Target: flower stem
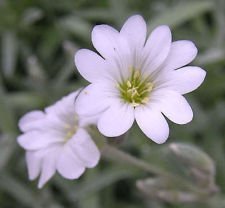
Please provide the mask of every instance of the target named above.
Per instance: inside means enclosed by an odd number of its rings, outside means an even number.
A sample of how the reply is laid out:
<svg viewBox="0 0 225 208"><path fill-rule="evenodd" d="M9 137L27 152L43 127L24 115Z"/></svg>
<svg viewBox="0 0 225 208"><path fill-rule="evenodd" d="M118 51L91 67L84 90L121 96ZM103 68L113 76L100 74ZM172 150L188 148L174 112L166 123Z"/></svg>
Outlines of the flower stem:
<svg viewBox="0 0 225 208"><path fill-rule="evenodd" d="M154 165L148 163L135 157L116 148L108 144L105 144L102 150L102 156L106 158L123 164L128 164L134 166L158 177L162 177L167 179L168 180L172 181L177 184L181 184L185 187L199 195L205 195L205 192L197 187L193 184L179 176L173 173L169 173L169 172L161 168Z"/></svg>
<svg viewBox="0 0 225 208"><path fill-rule="evenodd" d="M151 165L148 163L135 157L124 152L108 144L105 144L104 148L102 150L102 155L106 158L122 163L124 163L129 164L144 170L150 173L155 175L168 176L168 174L166 174L164 170L163 170L158 167Z"/></svg>

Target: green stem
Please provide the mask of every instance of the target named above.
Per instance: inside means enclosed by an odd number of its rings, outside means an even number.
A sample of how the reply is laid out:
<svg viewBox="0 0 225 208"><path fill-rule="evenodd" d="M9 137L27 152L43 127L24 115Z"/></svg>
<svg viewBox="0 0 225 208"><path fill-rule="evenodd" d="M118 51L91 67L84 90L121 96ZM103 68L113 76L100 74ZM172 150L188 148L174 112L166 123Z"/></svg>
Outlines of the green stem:
<svg viewBox="0 0 225 208"><path fill-rule="evenodd" d="M170 173L163 169L154 165L148 163L135 157L124 152L106 143L102 149L102 156L106 158L123 164L127 164L131 165L148 172L151 174L156 175L159 177L163 177L167 179L168 180L172 181L177 184L181 184L185 187L199 195L203 195L205 194L204 190L202 190L197 187L193 184L177 175Z"/></svg>
<svg viewBox="0 0 225 208"><path fill-rule="evenodd" d="M157 175L164 176L168 176L168 174L163 170L158 167L151 165L148 163L135 157L124 152L106 143L102 150L102 155L106 158L122 163L129 164L144 170L152 174Z"/></svg>

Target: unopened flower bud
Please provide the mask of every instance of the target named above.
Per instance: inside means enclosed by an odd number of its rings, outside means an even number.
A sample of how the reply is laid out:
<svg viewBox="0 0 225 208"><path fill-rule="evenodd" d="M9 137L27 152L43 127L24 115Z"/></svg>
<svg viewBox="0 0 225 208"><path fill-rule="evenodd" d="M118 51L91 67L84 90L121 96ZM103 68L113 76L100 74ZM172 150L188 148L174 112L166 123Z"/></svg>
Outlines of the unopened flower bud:
<svg viewBox="0 0 225 208"><path fill-rule="evenodd" d="M204 152L196 147L192 145L177 143L173 143L169 145L169 147L172 152L177 158L177 159L181 161L192 168L200 171L207 175L214 176L215 174L215 168L213 160Z"/></svg>
<svg viewBox="0 0 225 208"><path fill-rule="evenodd" d="M170 183L169 181L162 178L155 178L157 179L149 178L151 179L139 180L137 182L137 188L147 197L153 198L162 201L172 203L186 203L195 202L199 199L198 195L195 194L188 191L181 190L180 187L177 187Z"/></svg>
<svg viewBox="0 0 225 208"><path fill-rule="evenodd" d="M164 189L167 187L167 183L164 178L150 178L146 179L138 180L136 183L137 188L143 193L147 196L149 197L156 198L156 194L159 190Z"/></svg>
<svg viewBox="0 0 225 208"><path fill-rule="evenodd" d="M176 190L162 190L157 193L159 199L166 202L172 203L176 202L177 203L189 203L198 201L198 196L192 193L188 192L184 192Z"/></svg>

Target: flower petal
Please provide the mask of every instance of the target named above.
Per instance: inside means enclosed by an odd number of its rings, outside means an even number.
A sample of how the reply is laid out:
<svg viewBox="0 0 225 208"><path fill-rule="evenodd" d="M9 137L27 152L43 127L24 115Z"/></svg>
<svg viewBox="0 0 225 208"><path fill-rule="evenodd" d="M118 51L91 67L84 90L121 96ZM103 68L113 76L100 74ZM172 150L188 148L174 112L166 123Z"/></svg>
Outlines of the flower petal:
<svg viewBox="0 0 225 208"><path fill-rule="evenodd" d="M57 169L60 174L65 178L70 179L75 179L81 176L85 170L84 165L74 153L71 148L70 145L66 144L64 147L62 152L57 162Z"/></svg>
<svg viewBox="0 0 225 208"><path fill-rule="evenodd" d="M91 168L96 166L99 161L100 157L100 153L97 147L93 141L90 136L85 130L81 129L80 128L77 132L69 142L69 144L72 148L74 152L78 156L85 166L86 167Z"/></svg>
<svg viewBox="0 0 225 208"><path fill-rule="evenodd" d="M63 114L63 116L71 113L75 113L74 109L74 105L76 97L78 96L81 89L78 89L78 90L71 93L66 96L65 96L58 101L54 103L55 104L49 106L45 108L45 112L49 115L58 117L60 118Z"/></svg>
<svg viewBox="0 0 225 208"><path fill-rule="evenodd" d="M63 138L57 137L57 136L53 134L49 134L41 132L35 131L30 131L26 133L21 135L17 138L17 140L20 146L27 150L36 150L42 148L44 148L51 144L59 142L61 142Z"/></svg>
<svg viewBox="0 0 225 208"><path fill-rule="evenodd" d="M145 62L144 61L143 71L144 71L149 74L150 73L154 71L164 62L168 55L170 50L172 37L171 32L169 27L165 25L162 25L153 30L148 39L145 45L144 50L144 54L143 54Z"/></svg>
<svg viewBox="0 0 225 208"><path fill-rule="evenodd" d="M55 174L56 170L56 162L61 151L60 146L55 146L50 149L42 150L46 153L42 153L45 154L42 163L41 174L38 185L38 188L42 188L49 179Z"/></svg>
<svg viewBox="0 0 225 208"><path fill-rule="evenodd" d="M75 64L79 72L87 81L92 82L96 81L102 78L107 72L105 60L94 52L91 51L86 49L80 49L75 55Z"/></svg>
<svg viewBox="0 0 225 208"><path fill-rule="evenodd" d="M120 76L126 74L128 69L132 63L131 64L132 59L131 52L128 42L128 40L117 31L113 28L107 25L97 25L99 26L95 26L92 32L92 41L94 46L103 57L107 59L105 61L105 65L106 71L105 69L104 75L107 71L107 78L121 78L117 76L119 75ZM99 76L102 78L102 75Z"/></svg>
<svg viewBox="0 0 225 208"><path fill-rule="evenodd" d="M107 86L106 86L102 83L95 83L89 85L81 91L80 95L77 98L75 102L75 110L79 115L86 116L93 116L101 112L107 108L110 104L110 94L108 94Z"/></svg>
<svg viewBox="0 0 225 208"><path fill-rule="evenodd" d="M152 98L153 100L158 99L159 103L158 104L160 109L165 116L169 119L175 123L180 124L185 124L191 121L193 117L193 113L191 108L190 106L184 97L178 93L174 91L166 90L161 90L161 92L157 92L152 95Z"/></svg>
<svg viewBox="0 0 225 208"><path fill-rule="evenodd" d="M25 132L27 131L36 129L41 128L42 120L45 116L45 114L41 111L35 110L37 111L32 111L27 113L19 120L19 124L18 124L21 131Z"/></svg>
<svg viewBox="0 0 225 208"><path fill-rule="evenodd" d="M143 46L145 41L146 37L147 30L146 23L142 16L138 15L133 15L125 22L120 32L121 34L127 38L132 48L141 47Z"/></svg>
<svg viewBox="0 0 225 208"><path fill-rule="evenodd" d="M103 113L100 118L97 125L100 132L104 135L110 137L114 137L119 136L123 134L129 129L130 129L134 121L134 108L130 105L122 103L118 101L114 103L113 103L110 108Z"/></svg>
<svg viewBox="0 0 225 208"><path fill-rule="evenodd" d="M172 72L171 77L170 83L173 85L174 90L178 91L179 93L184 94L191 92L198 88L202 83L204 80L206 75L206 71L205 71L199 67L189 66L188 67L184 67L179 69Z"/></svg>
<svg viewBox="0 0 225 208"><path fill-rule="evenodd" d="M193 61L197 54L197 49L193 42L185 40L180 40L182 41L176 41L172 43L170 51L168 56L164 64L163 63L163 68L166 70L172 70L177 69L186 65Z"/></svg>
<svg viewBox="0 0 225 208"><path fill-rule="evenodd" d="M109 58L113 56L114 56L115 51L115 47L117 43L117 39L119 35L119 32L113 28L107 25L98 25L94 27L92 31L92 42L97 51L105 58Z"/></svg>
<svg viewBox="0 0 225 208"><path fill-rule="evenodd" d="M130 67L133 66L134 62L136 61L134 55L134 51L132 51L129 45L128 39L125 37L121 35L117 38L116 44L114 47L114 56L111 56L110 59L107 59L106 62L109 63L108 71L113 78L118 81L120 78L121 80L121 75L125 80L129 74L130 76Z"/></svg>
<svg viewBox="0 0 225 208"><path fill-rule="evenodd" d="M36 151L27 151L26 154L26 162L28 169L28 171L29 179L32 180L36 179L40 173L41 169L41 160L42 158L37 156Z"/></svg>
<svg viewBox="0 0 225 208"><path fill-rule="evenodd" d="M145 107L139 106L141 107L136 107L135 112L135 118L137 122L138 125L147 137L148 137L155 142L159 144L160 144L164 143L167 139L169 135L169 127L167 122L162 113L150 106Z"/></svg>
<svg viewBox="0 0 225 208"><path fill-rule="evenodd" d="M98 114L94 116L81 116L79 120L79 125L81 128L84 127L91 125L95 125L95 127L99 118L99 115Z"/></svg>

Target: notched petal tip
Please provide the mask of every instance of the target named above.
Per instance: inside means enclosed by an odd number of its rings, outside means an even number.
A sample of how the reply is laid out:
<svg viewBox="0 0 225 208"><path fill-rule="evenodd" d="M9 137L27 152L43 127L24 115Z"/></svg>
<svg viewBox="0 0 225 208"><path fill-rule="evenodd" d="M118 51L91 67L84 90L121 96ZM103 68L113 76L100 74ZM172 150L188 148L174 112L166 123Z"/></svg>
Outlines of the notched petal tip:
<svg viewBox="0 0 225 208"><path fill-rule="evenodd" d="M163 143L168 139L169 133L169 127L167 122L163 115L156 109L152 107L139 107L135 109L135 118L139 127L147 137L153 141L158 144L162 144Z"/></svg>
<svg viewBox="0 0 225 208"><path fill-rule="evenodd" d="M144 47L144 57L146 57L146 60L144 65L142 71L146 71L147 74L151 73L160 68L159 66L161 66L167 58L170 51L172 39L172 35L169 27L165 25L161 25L161 26L156 27L150 34L148 38Z"/></svg>
<svg viewBox="0 0 225 208"><path fill-rule="evenodd" d="M189 40L179 40L181 41L177 41L175 42L179 42L183 44L183 51L185 52L184 55L188 57L190 57L191 61L190 59L189 63L197 56L198 50L194 42L193 42Z"/></svg>
<svg viewBox="0 0 225 208"><path fill-rule="evenodd" d="M163 144L168 140L169 136L169 134L163 138L155 139L150 138L151 140L158 144Z"/></svg>
<svg viewBox="0 0 225 208"><path fill-rule="evenodd" d="M120 31L120 34L125 37L129 44L132 50L137 50L138 47L140 49L144 45L146 38L147 30L147 26L145 21L142 16L138 15L133 15L126 20Z"/></svg>
<svg viewBox="0 0 225 208"><path fill-rule="evenodd" d="M193 112L191 108L190 112L189 117L185 117L187 118L179 123L178 124L182 125L190 123L193 119Z"/></svg>
<svg viewBox="0 0 225 208"><path fill-rule="evenodd" d="M80 49L75 53L74 58L74 62L77 67L77 63L79 62L80 55L81 57L85 51L89 49Z"/></svg>
<svg viewBox="0 0 225 208"><path fill-rule="evenodd" d="M194 42L189 40L184 40L186 43L188 47L189 45L190 50L191 49L193 57L197 57L196 56L198 52L198 50Z"/></svg>
<svg viewBox="0 0 225 208"><path fill-rule="evenodd" d="M84 172L85 170L85 168L83 164L78 157L77 158L76 152L73 151L68 144L64 147L64 149L58 160L56 164L56 168L59 174L65 178L71 180L79 178Z"/></svg>
<svg viewBox="0 0 225 208"><path fill-rule="evenodd" d="M180 41L176 41L172 42L169 54L163 65L164 70L169 71L175 70L180 68L188 64L193 61L196 56L198 51L195 45L192 41L186 40L178 40Z"/></svg>
<svg viewBox="0 0 225 208"><path fill-rule="evenodd" d="M145 25L146 25L146 22L142 16L138 14L136 14L131 16L125 21L124 25L129 24L134 24L139 23Z"/></svg>
<svg viewBox="0 0 225 208"><path fill-rule="evenodd" d="M117 30L110 26L106 25L98 25L93 28L91 35L93 45L98 52L105 58L111 58L115 52L114 49L116 47L119 35L119 33Z"/></svg>
<svg viewBox="0 0 225 208"><path fill-rule="evenodd" d="M169 26L167 25L160 25L155 28L153 30L150 34L150 38L152 34L154 34L159 37L161 36L171 40L172 38L172 34Z"/></svg>
<svg viewBox="0 0 225 208"><path fill-rule="evenodd" d="M95 167L98 163L100 159L100 152L98 148L94 142L89 134L83 129L79 129L77 132L70 141L70 146L76 154L83 166L87 168L91 168Z"/></svg>
<svg viewBox="0 0 225 208"><path fill-rule="evenodd" d="M37 152L35 151L27 151L26 153L25 160L26 158L26 163L27 167L29 180L33 181L34 180L39 176L41 169L41 160L42 158L38 156L37 157Z"/></svg>
<svg viewBox="0 0 225 208"><path fill-rule="evenodd" d="M157 26L156 28L154 28L152 32L155 31L161 32L159 31L166 33L171 34L171 30L169 26L167 25L161 25Z"/></svg>
<svg viewBox="0 0 225 208"><path fill-rule="evenodd" d="M97 127L102 134L108 137L116 137L121 135L128 131L132 126L134 121L134 110L132 106L122 103L116 101L113 105L102 114L98 121Z"/></svg>
<svg viewBox="0 0 225 208"><path fill-rule="evenodd" d="M202 84L205 79L206 75L206 71L199 67L193 66L188 66L185 68L190 70L190 74L192 71L192 77L189 78L193 80L192 81L190 85L191 85L192 89L192 91L198 88Z"/></svg>
<svg viewBox="0 0 225 208"><path fill-rule="evenodd" d="M27 149L27 140L26 133L24 134L22 134L17 137L17 142L20 146L21 147L25 149Z"/></svg>
<svg viewBox="0 0 225 208"><path fill-rule="evenodd" d="M207 72L203 69L199 67L196 67L196 71L197 69L199 73L199 79L201 79L201 81L200 86L202 83L205 79Z"/></svg>
<svg viewBox="0 0 225 208"><path fill-rule="evenodd" d="M37 185L38 189L42 189L46 184L52 177L54 174L50 176L42 176L43 173L42 172L40 178L38 182L38 187Z"/></svg>
<svg viewBox="0 0 225 208"><path fill-rule="evenodd" d="M139 14L135 14L131 16L126 20L137 18L141 19L145 21L141 15Z"/></svg>
<svg viewBox="0 0 225 208"><path fill-rule="evenodd" d="M24 132L31 130L33 127L33 129L38 126L41 126L39 125L38 124L38 120L41 120L45 116L44 112L43 112L39 110L33 110L35 111L31 111L27 113L23 116L20 119L18 123L18 126L21 131Z"/></svg>
<svg viewBox="0 0 225 208"><path fill-rule="evenodd" d="M96 53L90 50L86 49L81 49L75 54L74 61L77 68L77 69L82 76L88 81L92 83L93 82L95 82L101 79L106 76L106 64L104 59Z"/></svg>
<svg viewBox="0 0 225 208"><path fill-rule="evenodd" d="M178 92L171 90L162 90L164 91L159 91L154 95L157 97L158 101L158 105L160 110L168 119L177 124L184 124L188 123L192 120L193 116L193 112L191 107L187 101L184 96L183 96Z"/></svg>
<svg viewBox="0 0 225 208"><path fill-rule="evenodd" d="M191 92L197 89L203 82L206 76L206 71L199 67L193 66L187 66L173 71L170 75L171 75L169 79L168 79L172 88L176 91L183 95Z"/></svg>

